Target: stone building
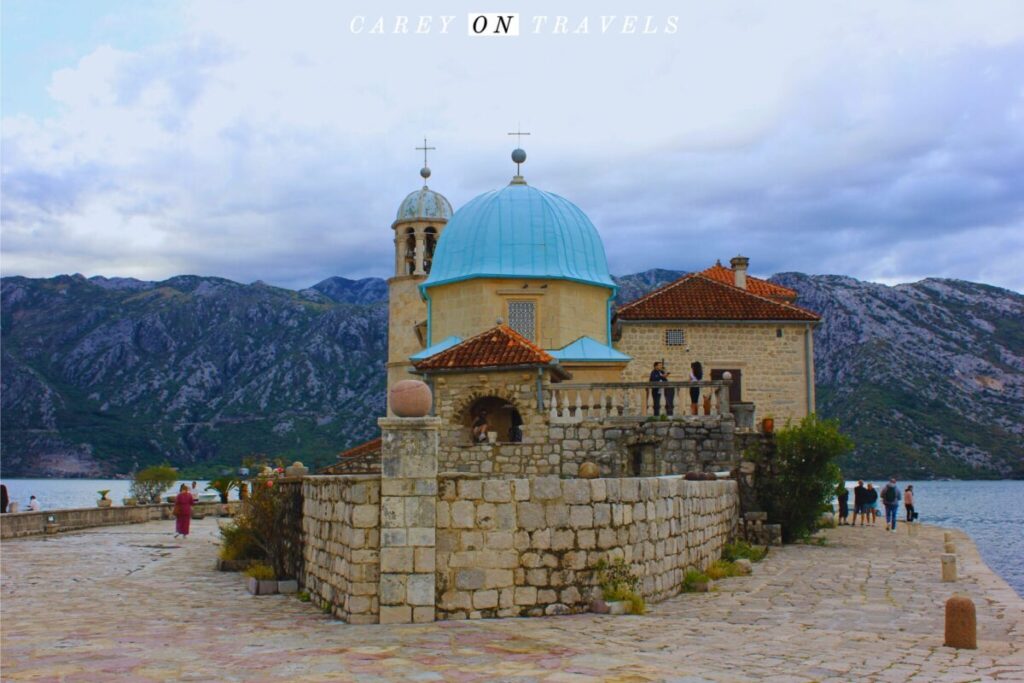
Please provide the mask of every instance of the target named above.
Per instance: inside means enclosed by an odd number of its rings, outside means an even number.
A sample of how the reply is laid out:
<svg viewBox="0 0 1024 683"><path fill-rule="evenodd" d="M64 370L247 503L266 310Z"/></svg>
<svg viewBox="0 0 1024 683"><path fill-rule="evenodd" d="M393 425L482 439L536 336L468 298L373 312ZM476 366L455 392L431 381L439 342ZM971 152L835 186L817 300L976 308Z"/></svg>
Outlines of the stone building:
<svg viewBox="0 0 1024 683"><path fill-rule="evenodd" d="M517 172L507 186L479 195L455 212L446 198L425 186L404 198L395 221L395 275L390 279L388 383L420 376L432 387L435 414L443 419L440 434L442 465L451 471L574 474L580 461L595 460L605 472L664 473L726 465L736 456L733 433L751 431L762 417L774 417L781 425L814 412L813 328L821 318L795 304L797 292L747 274L749 260L743 257L685 276L637 300L614 306L618 287L610 276L601 236L584 212L565 198L529 185L519 170L527 155L520 148L513 152ZM365 444L345 453L335 470L365 471L380 445ZM588 434L611 432L613 439L565 439L566 427L585 423ZM648 381L654 361L664 361L671 381L653 386ZM671 437L644 423L654 416L676 423ZM691 362L700 361L706 371L700 381L690 382ZM472 430L484 414L486 436ZM431 172L425 165L421 173L425 183Z"/></svg>

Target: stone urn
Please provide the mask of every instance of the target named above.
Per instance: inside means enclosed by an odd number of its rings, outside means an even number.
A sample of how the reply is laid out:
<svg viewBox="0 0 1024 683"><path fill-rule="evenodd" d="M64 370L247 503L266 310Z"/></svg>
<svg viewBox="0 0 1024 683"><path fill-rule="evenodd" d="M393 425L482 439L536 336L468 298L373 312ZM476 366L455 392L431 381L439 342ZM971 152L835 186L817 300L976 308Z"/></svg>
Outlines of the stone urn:
<svg viewBox="0 0 1024 683"><path fill-rule="evenodd" d="M285 475L288 477L302 477L308 474L309 469L303 465L303 463L299 461L295 461L292 465L288 466L285 470Z"/></svg>
<svg viewBox="0 0 1024 683"><path fill-rule="evenodd" d="M581 464L579 468L578 475L580 478L587 479L593 479L600 476L600 471L599 466L595 463L588 461Z"/></svg>
<svg viewBox="0 0 1024 683"><path fill-rule="evenodd" d="M397 417L412 418L423 417L428 415L432 406L432 395L429 387L422 381L409 379L397 382L391 388L389 394L391 410Z"/></svg>

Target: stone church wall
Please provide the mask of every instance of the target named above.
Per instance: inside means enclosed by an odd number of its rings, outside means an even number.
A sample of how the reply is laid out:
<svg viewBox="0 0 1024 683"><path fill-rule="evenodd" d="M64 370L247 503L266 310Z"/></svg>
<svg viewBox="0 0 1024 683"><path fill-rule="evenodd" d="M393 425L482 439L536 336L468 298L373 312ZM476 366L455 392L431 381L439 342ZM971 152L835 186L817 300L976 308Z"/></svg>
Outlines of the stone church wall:
<svg viewBox="0 0 1024 683"><path fill-rule="evenodd" d="M711 369L740 369L742 373L742 400L756 404L757 419L771 415L780 427L788 420L799 420L807 415L807 387L805 369L805 336L809 331L804 323L762 323L726 324L684 322L672 323L631 323L623 321L621 339L615 343L615 348L633 357L624 373L624 382L647 381L654 362L664 360L667 370L673 373L671 380L688 380L690 363L698 359L704 367L705 379L710 379ZM683 329L685 344L678 346L667 346L664 332L669 329ZM812 338L810 374L813 378L813 342Z"/></svg>
<svg viewBox="0 0 1024 683"><path fill-rule="evenodd" d="M328 608L337 617L351 623L377 623L379 611L378 591L380 568L379 548L380 542L380 499L381 479L375 475L307 476L302 485L304 585L315 605Z"/></svg>
<svg viewBox="0 0 1024 683"><path fill-rule="evenodd" d="M722 546L734 531L739 519L739 500L735 481L694 482L675 477L582 480L547 477L532 479L481 479L467 474L441 477L437 510L437 618L442 619L530 616L585 610L596 582L594 568L601 559L623 558L641 578L641 591L647 600L658 601L679 593L687 567L704 568L720 557Z"/></svg>

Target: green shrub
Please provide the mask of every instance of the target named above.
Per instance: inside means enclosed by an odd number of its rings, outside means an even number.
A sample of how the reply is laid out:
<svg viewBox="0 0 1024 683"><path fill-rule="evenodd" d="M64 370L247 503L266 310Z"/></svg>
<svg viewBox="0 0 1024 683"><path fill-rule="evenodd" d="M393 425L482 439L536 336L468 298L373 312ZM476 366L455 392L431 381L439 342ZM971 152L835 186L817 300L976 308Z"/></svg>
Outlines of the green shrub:
<svg viewBox="0 0 1024 683"><path fill-rule="evenodd" d="M273 580L276 578L276 574L271 566L261 563L254 563L247 568L244 572L245 575L251 578L259 580Z"/></svg>
<svg viewBox="0 0 1024 683"><path fill-rule="evenodd" d="M156 465L140 470L134 474L130 490L130 497L135 498L141 504L152 504L159 503L161 497L178 479L178 473L176 469L168 465Z"/></svg>
<svg viewBox="0 0 1024 683"><path fill-rule="evenodd" d="M703 572L696 569L692 568L687 570L684 576L683 589L686 592L695 592L697 584L706 583L711 579Z"/></svg>
<svg viewBox="0 0 1024 683"><path fill-rule="evenodd" d="M739 575L739 572L733 562L726 560L718 560L708 567L705 573L708 578L715 580Z"/></svg>
<svg viewBox="0 0 1024 683"><path fill-rule="evenodd" d="M853 442L839 431L838 421L822 419L812 413L795 425L789 425L775 432L775 455L763 452L757 456L764 459L765 473L758 477L756 485L759 502L772 522L782 524L783 542L789 542L808 536L815 528L820 511L831 502L835 487L843 481L836 459L852 450Z"/></svg>
<svg viewBox="0 0 1024 683"><path fill-rule="evenodd" d="M224 560L262 559L262 552L250 530L234 522L221 526L220 531L222 543L219 553L219 557Z"/></svg>
<svg viewBox="0 0 1024 683"><path fill-rule="evenodd" d="M280 575L286 575L284 539L281 530L284 526L284 519L286 511L284 498L272 479L259 479L253 482L252 493L241 504L239 513L235 517L234 523L239 529L247 534L256 550L256 556L265 561Z"/></svg>
<svg viewBox="0 0 1024 683"><path fill-rule="evenodd" d="M297 598L302 602L311 602L311 597L308 591L301 591L297 594Z"/></svg>
<svg viewBox="0 0 1024 683"><path fill-rule="evenodd" d="M768 551L768 547L756 547L745 541L741 540L737 540L724 545L722 553L722 559L730 562L734 562L738 559L747 559L753 562L760 562L766 555Z"/></svg>

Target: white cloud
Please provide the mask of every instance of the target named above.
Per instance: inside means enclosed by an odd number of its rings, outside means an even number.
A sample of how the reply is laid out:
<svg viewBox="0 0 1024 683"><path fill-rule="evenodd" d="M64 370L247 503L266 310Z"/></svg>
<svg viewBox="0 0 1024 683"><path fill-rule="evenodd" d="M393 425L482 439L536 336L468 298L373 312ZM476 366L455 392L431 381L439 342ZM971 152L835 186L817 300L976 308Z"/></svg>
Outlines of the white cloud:
<svg viewBox="0 0 1024 683"><path fill-rule="evenodd" d="M836 272L874 279L947 275L1024 289L1024 276L993 263L989 252L969 246L979 234L1021 259L1022 208L1024 11L1018 3L987 3L965 12L963 3L774 4L668 3L644 13L680 16L679 34L651 36L524 36L515 40L474 40L461 35L468 4L451 4L453 35L350 35L347 28L352 15L380 16L379 3L244 5L206 0L186 6L180 37L133 52L103 45L51 78L50 91L61 113L47 119L4 118L3 266L5 274L47 275L63 272L161 278L187 271L301 287L331 275L385 275L392 262L390 224L401 197L418 186L416 146L425 132L435 144L433 184L457 205L508 180L512 141L503 134L519 123L534 133L523 143L531 156L524 170L532 183L567 196L589 213L604 235L614 273L656 267L697 268L740 251L752 257L755 269ZM622 2L585 5L594 31L602 14L623 16ZM385 16L422 14L423 3L390 4ZM549 3L519 3L521 15L553 14Z"/></svg>

